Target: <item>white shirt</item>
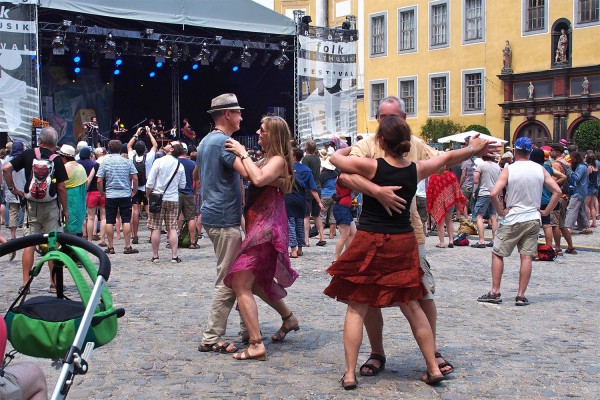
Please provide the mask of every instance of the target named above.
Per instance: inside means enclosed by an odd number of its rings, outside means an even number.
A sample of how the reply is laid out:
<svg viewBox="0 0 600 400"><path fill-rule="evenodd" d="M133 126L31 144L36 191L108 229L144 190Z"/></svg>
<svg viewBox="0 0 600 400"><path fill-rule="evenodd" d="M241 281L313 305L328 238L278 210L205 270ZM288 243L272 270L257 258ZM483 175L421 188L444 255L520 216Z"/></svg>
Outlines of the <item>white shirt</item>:
<svg viewBox="0 0 600 400"><path fill-rule="evenodd" d="M167 155L158 159L153 163L147 178L146 187L152 189L152 193L163 193L163 201L178 201L179 197L179 189L184 189L186 185L186 178L184 168L178 161L176 158L170 155ZM171 183L165 193L165 188L173 175L177 167L177 172Z"/></svg>
<svg viewBox="0 0 600 400"><path fill-rule="evenodd" d="M506 198L506 208L510 210L504 219L503 224L510 225L520 222L535 220L540 220L540 215L539 211L541 204L542 191L544 184L544 170L542 166L532 161L529 160L525 161L516 161L515 163L508 165L508 178Z"/></svg>

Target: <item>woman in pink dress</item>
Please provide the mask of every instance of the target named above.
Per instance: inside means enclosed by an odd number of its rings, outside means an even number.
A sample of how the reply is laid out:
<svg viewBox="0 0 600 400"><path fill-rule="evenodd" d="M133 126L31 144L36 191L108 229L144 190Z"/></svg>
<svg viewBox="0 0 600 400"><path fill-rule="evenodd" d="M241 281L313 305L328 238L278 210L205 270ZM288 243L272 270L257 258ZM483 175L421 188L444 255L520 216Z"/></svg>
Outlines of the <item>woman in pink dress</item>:
<svg viewBox="0 0 600 400"><path fill-rule="evenodd" d="M290 141L291 137L287 123L281 117L264 117L257 133L259 137L258 143L264 150L265 157L254 164L250 158L244 146L232 138L226 141L226 149L240 157L246 172L246 177L251 183L245 209L246 235L238 256L230 267L224 280L225 285L232 288L236 294L239 310L248 329L249 345L244 351L233 355L238 360L254 359L265 360L266 349L263 343L258 320L258 310L254 295L259 296L281 315L283 323L279 331L272 337L272 341L282 341L290 330L299 330L299 322L282 299L288 294L284 288L291 286L299 275L291 268L288 250L288 229L284 198L284 194L290 193L293 182L293 172Z"/></svg>

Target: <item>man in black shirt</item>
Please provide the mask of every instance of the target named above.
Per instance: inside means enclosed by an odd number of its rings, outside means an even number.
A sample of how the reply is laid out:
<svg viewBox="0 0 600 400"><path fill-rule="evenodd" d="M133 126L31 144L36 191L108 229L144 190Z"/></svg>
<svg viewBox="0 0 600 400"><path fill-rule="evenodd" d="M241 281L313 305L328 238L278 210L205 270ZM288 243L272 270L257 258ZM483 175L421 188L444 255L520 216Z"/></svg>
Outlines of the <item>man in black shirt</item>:
<svg viewBox="0 0 600 400"><path fill-rule="evenodd" d="M6 163L3 167L3 175L9 190L16 196L20 198L27 198L27 216L28 234L47 233L54 230L62 232L61 219L62 213L62 223L66 224L68 220L67 196L65 182L68 178L65 167L60 157L54 157L51 161L53 165L53 180L52 187L47 188L48 194L42 199L33 199L29 193L32 177L34 159L50 160L54 154L59 135L53 127L44 127L40 134L40 147L26 150L19 156ZM22 261L23 285L27 283L34 259L34 246L24 249ZM23 192L15 188L11 172L25 169L26 182ZM39 152L39 157L36 157L36 152Z"/></svg>

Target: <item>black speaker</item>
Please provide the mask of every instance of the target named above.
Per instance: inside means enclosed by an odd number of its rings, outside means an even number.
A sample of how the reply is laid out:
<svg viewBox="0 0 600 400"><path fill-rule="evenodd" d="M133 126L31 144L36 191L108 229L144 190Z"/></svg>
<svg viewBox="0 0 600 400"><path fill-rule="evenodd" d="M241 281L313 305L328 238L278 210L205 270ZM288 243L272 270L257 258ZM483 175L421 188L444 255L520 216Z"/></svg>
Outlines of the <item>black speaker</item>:
<svg viewBox="0 0 600 400"><path fill-rule="evenodd" d="M6 147L8 139L8 132L0 132L0 149L2 149Z"/></svg>

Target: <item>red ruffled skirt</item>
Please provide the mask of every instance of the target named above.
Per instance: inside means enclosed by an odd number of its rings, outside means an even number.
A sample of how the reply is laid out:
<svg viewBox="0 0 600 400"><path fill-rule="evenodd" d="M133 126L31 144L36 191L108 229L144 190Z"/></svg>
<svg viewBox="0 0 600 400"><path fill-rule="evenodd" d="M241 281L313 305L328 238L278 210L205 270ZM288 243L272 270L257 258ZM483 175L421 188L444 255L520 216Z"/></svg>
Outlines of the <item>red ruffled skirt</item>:
<svg viewBox="0 0 600 400"><path fill-rule="evenodd" d="M342 302L353 302L378 307L388 307L423 298L428 293L422 282L423 273L419 262L418 247L414 232L395 234L372 233L359 230L348 249L326 270L333 277L328 287L324 290L325 294Z"/></svg>

